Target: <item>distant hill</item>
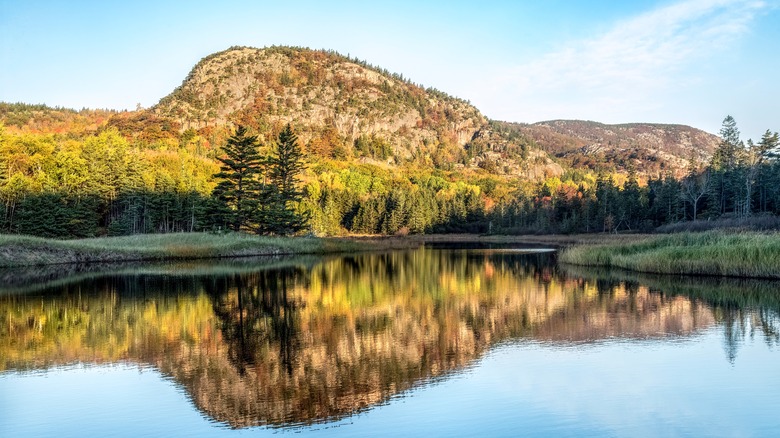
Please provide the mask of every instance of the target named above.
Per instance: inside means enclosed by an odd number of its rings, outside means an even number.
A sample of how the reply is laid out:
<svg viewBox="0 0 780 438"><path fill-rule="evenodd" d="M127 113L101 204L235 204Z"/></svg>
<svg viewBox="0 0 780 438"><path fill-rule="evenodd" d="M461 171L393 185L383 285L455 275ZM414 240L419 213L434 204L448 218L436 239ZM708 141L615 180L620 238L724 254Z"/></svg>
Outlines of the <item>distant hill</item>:
<svg viewBox="0 0 780 438"><path fill-rule="evenodd" d="M613 168L624 172L632 165L641 175L656 176L670 171L677 176L681 176L687 169L691 160L703 163L708 162L720 140L717 136L692 127L682 125L638 123L611 125L588 121L570 120L553 120L528 125L524 124L512 124L519 134L530 138L541 148L550 154L563 160L565 164L574 168L605 169Z"/></svg>
<svg viewBox="0 0 780 438"><path fill-rule="evenodd" d="M51 107L41 104L12 103L0 102L0 120L6 128L11 130L38 133L74 133L79 134L97 131L99 127L104 126L110 118L120 113L112 110L99 110L83 109L79 111L67 108Z"/></svg>

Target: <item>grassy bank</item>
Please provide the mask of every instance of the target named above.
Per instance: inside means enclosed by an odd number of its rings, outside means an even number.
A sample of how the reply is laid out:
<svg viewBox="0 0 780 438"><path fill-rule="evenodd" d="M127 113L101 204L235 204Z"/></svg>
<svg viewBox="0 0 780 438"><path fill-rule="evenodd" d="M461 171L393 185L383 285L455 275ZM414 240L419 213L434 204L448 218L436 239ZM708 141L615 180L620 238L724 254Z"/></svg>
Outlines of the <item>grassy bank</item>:
<svg viewBox="0 0 780 438"><path fill-rule="evenodd" d="M623 244L615 243L596 245L575 246L564 251L559 258L560 262L578 265L613 267L648 273L700 275L764 278L780 278L780 233L739 233L705 232L703 233L686 233L646 238L639 242Z"/></svg>
<svg viewBox="0 0 780 438"><path fill-rule="evenodd" d="M595 235L485 236L469 234L390 236L353 236L345 238L279 237L265 237L233 233L221 235L205 233L174 233L66 240L60 240L14 235L0 235L0 268L71 263L111 263L116 262L178 260L273 255L345 253L357 251L412 248L431 243L487 243L563 247L582 244L591 244L607 240L612 243L628 243L645 239L647 235Z"/></svg>
<svg viewBox="0 0 780 438"><path fill-rule="evenodd" d="M300 237L267 237L238 234L215 235L204 233L143 235L69 240L57 240L15 235L0 235L0 267L9 267L67 263L82 263L157 260L175 260L263 255L301 254L320 254L357 251L370 248L370 244L341 239L335 239Z"/></svg>

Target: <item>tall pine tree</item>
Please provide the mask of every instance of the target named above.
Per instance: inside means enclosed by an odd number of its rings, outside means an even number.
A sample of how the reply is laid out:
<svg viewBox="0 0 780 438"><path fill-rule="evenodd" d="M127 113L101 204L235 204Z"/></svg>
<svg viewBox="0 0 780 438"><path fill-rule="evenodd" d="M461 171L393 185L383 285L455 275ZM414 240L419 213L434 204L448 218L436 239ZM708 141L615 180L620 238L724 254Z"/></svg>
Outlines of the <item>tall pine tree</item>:
<svg viewBox="0 0 780 438"><path fill-rule="evenodd" d="M740 153L743 149L743 145L740 139L740 133L733 117L728 116L724 119L720 133L721 141L712 158L710 166L713 171L711 189L711 197L714 201L712 206L716 215L724 214L730 210L738 214L738 192L741 187L741 179L738 173L738 166L740 159Z"/></svg>
<svg viewBox="0 0 780 438"><path fill-rule="evenodd" d="M271 184L269 192L269 201L266 208L261 209L262 220L259 228L260 232L284 235L292 234L305 228L308 222L308 217L295 209L303 194L299 187L299 175L304 168L303 157L296 135L288 123L279 135L272 154L268 159L268 174Z"/></svg>
<svg viewBox="0 0 780 438"><path fill-rule="evenodd" d="M257 136L249 135L245 127L238 126L233 136L229 138L223 149L225 156L216 158L221 162L221 170L214 176L222 179L214 190L213 195L224 208L222 212L229 227L235 231L251 228L261 201L262 193L259 177L261 171L262 159L258 151L258 141Z"/></svg>
<svg viewBox="0 0 780 438"><path fill-rule="evenodd" d="M780 180L780 176L777 171L778 147L780 147L780 136L777 132L773 133L768 129L763 135L756 147L759 155L759 168L757 176L758 194L758 208L762 212L770 211L768 209L770 198L770 193L777 190Z"/></svg>

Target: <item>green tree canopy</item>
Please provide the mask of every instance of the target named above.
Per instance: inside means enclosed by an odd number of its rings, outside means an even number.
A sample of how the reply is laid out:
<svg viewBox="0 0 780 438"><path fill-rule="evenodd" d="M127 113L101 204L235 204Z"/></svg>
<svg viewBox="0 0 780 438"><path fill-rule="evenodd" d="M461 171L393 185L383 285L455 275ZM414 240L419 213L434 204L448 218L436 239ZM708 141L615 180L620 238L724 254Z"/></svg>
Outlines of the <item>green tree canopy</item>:
<svg viewBox="0 0 780 438"><path fill-rule="evenodd" d="M304 168L303 157L296 135L293 131L291 125L287 124L278 137L272 154L268 159L268 172L271 184L270 191L270 202L267 209L262 209L264 223L259 231L269 233L285 235L297 232L305 228L309 217L296 210L302 198L303 192L299 187L300 183L299 177Z"/></svg>
<svg viewBox="0 0 780 438"><path fill-rule="evenodd" d="M234 134L228 140L223 149L225 156L216 158L221 162L220 171L214 176L221 179L214 191L214 195L223 205L227 207L224 213L227 217L227 222L234 231L250 228L255 217L260 202L261 188L259 177L261 170L262 158L258 150L258 141L257 136L248 134L247 129L242 126L238 126Z"/></svg>

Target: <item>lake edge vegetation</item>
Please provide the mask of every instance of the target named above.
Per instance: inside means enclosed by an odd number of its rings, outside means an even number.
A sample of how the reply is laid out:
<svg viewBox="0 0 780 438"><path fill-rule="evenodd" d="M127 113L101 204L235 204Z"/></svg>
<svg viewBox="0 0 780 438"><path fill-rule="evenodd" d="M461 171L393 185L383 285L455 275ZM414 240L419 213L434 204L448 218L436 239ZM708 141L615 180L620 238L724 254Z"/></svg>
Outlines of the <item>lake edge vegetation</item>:
<svg viewBox="0 0 780 438"><path fill-rule="evenodd" d="M169 233L65 240L13 235L0 235L0 268L56 264L180 260L278 255L347 253L372 249L377 246L368 243L336 238L258 236L239 233L213 234L209 233Z"/></svg>
<svg viewBox="0 0 780 438"><path fill-rule="evenodd" d="M559 261L566 264L624 269L638 272L660 274L691 275L755 278L780 279L780 233L706 231L699 233L683 233L653 236L634 243L612 243L574 246L566 249L559 255Z"/></svg>
<svg viewBox="0 0 780 438"><path fill-rule="evenodd" d="M0 268L62 264L144 261L164 261L245 257L275 255L303 255L346 254L358 252L416 248L428 244L486 243L499 245L514 244L524 244L530 247L561 248L577 245L591 245L605 240L614 243L634 243L650 236L639 234L534 235L530 236L506 235L446 234L428 235L323 237L307 236L262 236L231 232L222 233L182 232L183 233L148 234L63 240L31 236L0 234Z"/></svg>

